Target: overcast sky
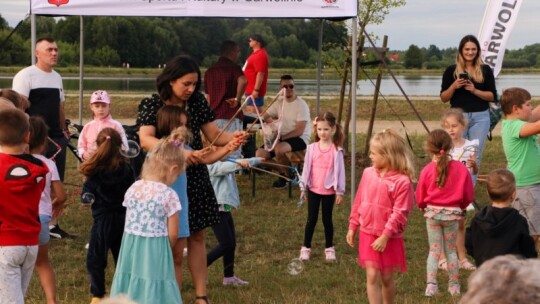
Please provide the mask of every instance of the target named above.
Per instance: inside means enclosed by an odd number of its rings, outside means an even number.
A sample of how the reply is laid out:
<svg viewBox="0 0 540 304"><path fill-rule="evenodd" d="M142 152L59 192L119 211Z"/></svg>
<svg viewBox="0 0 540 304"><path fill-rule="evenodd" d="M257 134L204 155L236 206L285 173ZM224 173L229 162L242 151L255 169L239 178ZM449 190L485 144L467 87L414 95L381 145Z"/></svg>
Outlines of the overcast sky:
<svg viewBox="0 0 540 304"><path fill-rule="evenodd" d="M477 35L480 27L486 5L489 0L407 0L407 4L402 7L392 9L382 25L368 27L368 31L379 36L388 35L390 49L399 50L405 50L412 44L422 47L427 47L432 43L440 48L457 47L461 37L467 34ZM518 49L531 44L540 43L540 4L539 0L523 0L516 25L509 39L507 47L511 49ZM13 27L24 18L29 9L29 0L1 0L0 13L5 20ZM506 0L506 2L512 3L517 0Z"/></svg>

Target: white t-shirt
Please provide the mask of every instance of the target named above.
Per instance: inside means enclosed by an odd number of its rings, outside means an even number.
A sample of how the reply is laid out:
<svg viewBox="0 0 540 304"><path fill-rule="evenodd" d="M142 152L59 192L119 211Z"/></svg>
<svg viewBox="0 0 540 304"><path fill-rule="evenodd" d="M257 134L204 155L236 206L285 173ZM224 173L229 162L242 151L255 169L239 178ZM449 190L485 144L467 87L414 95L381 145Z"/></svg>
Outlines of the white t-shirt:
<svg viewBox="0 0 540 304"><path fill-rule="evenodd" d="M280 134L286 134L294 130L297 121L307 121L306 126L302 135L300 137L305 141L306 145L310 143L311 129L311 120L310 115L309 108L306 102L302 99L298 97L292 102L283 102L283 97L280 97L275 103L271 105L266 113L272 117L277 117L283 121L281 129ZM283 117L279 117L281 114L283 104L284 104Z"/></svg>
<svg viewBox="0 0 540 304"><path fill-rule="evenodd" d="M453 148L450 152L452 159L460 162L466 165L466 161L473 155L474 155L479 148L479 140L477 139L469 140L465 139L465 143L460 147L453 147Z"/></svg>
<svg viewBox="0 0 540 304"><path fill-rule="evenodd" d="M28 98L30 102L30 107L26 112L31 116L42 116L49 128L49 137L54 138L63 136L62 131L65 127L60 124L59 115L61 104L65 99L61 77L56 71L46 72L40 69L36 66L32 65L18 72L13 79L12 89Z"/></svg>
<svg viewBox="0 0 540 304"><path fill-rule="evenodd" d="M60 181L59 173L55 164L53 161L42 155L37 154L33 154L33 156L44 162L47 167L48 167L49 171L46 175L46 180L44 189L41 195L39 206L39 214L42 215L52 216L52 208L51 189L51 185L53 181Z"/></svg>

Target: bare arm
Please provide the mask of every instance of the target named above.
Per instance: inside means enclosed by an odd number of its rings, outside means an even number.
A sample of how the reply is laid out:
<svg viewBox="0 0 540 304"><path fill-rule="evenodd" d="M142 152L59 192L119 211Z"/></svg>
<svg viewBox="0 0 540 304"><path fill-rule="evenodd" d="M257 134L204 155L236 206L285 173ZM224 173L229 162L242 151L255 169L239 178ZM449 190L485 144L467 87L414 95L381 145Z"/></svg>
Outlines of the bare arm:
<svg viewBox="0 0 540 304"><path fill-rule="evenodd" d="M237 144L235 139L232 140L234 141L229 142L226 146L220 147L214 147L202 157L199 159L201 159L201 163L206 164L211 164L224 158L232 152L238 149L239 145L240 144Z"/></svg>
<svg viewBox="0 0 540 304"><path fill-rule="evenodd" d="M210 142L213 142L216 137L218 136L221 131L213 121L205 124L200 127L202 131L206 137ZM224 146L234 138L233 133L225 132L223 132L219 137L215 143L218 146Z"/></svg>
<svg viewBox="0 0 540 304"><path fill-rule="evenodd" d="M167 220L168 236L170 242L171 248L173 248L178 238L178 212L175 212L173 215L169 216Z"/></svg>
<svg viewBox="0 0 540 304"><path fill-rule="evenodd" d="M58 216L62 213L64 206L65 202L67 199L67 195L64 189L62 182L58 180L59 181L52 181L51 184L51 198L53 198L53 207L52 211L53 217L57 217Z"/></svg>
<svg viewBox="0 0 540 304"><path fill-rule="evenodd" d="M247 85L247 81L245 77L243 75L238 78L237 83L237 89L236 96L233 98L229 98L224 101L230 106L228 107L234 108L238 107L241 103L242 97L243 94ZM208 99L209 95L207 98Z"/></svg>
<svg viewBox="0 0 540 304"><path fill-rule="evenodd" d="M243 75L239 77L237 81L237 87L236 100L239 101L241 100L246 88L247 84L247 80L245 76Z"/></svg>
<svg viewBox="0 0 540 304"><path fill-rule="evenodd" d="M65 114L64 108L64 104L65 103L61 102L59 108L59 124L60 128L62 128L64 134L69 140L69 135L65 129L66 129Z"/></svg>
<svg viewBox="0 0 540 304"><path fill-rule="evenodd" d="M141 126L139 130L139 136L141 147L146 151L150 151L159 141L160 140L156 138L156 129L154 126L149 125L145 126Z"/></svg>
<svg viewBox="0 0 540 304"><path fill-rule="evenodd" d="M519 134L521 138L530 136L538 134L540 134L540 120L533 123L526 123L521 127L520 132Z"/></svg>
<svg viewBox="0 0 540 304"><path fill-rule="evenodd" d="M288 133L283 135L280 137L282 140L301 136L304 132L307 122L308 121L297 121L295 127L295 129Z"/></svg>
<svg viewBox="0 0 540 304"><path fill-rule="evenodd" d="M259 97L259 91L262 85L262 83L264 79L265 73L261 72L258 72L256 76L256 78L254 88L252 94L253 97L255 98Z"/></svg>

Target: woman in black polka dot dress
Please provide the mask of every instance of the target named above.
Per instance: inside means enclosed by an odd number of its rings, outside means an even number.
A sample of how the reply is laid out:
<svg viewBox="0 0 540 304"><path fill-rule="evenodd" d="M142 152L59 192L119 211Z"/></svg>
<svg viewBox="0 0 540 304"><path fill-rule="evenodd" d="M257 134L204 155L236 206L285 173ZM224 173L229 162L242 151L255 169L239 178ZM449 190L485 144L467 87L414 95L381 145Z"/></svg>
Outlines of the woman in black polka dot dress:
<svg viewBox="0 0 540 304"><path fill-rule="evenodd" d="M168 63L163 71L157 78L157 87L159 94L154 94L149 98L143 99L140 104L136 123L140 126L140 136L141 146L148 151L157 143L160 136L156 131L157 119L157 112L163 105L177 105L186 108L188 115L188 127L194 136L190 146L195 150L202 150L201 131L212 141L218 135L220 131L214 122L214 115L205 98L199 91L200 87L201 75L198 65L191 59L185 56L177 56ZM186 170L187 176L187 189L189 205L188 213L190 230L191 234L188 238L188 263L195 287L197 299L205 304L206 298L206 251L204 239L204 232L206 227L210 227L219 222L218 206L210 180L206 165L198 163L197 159L190 152L186 151L187 160L189 165ZM235 136L241 138L246 137L243 132L224 133L219 137L215 144L219 146L230 142ZM177 263L177 255L181 257L183 249L174 247L172 252Z"/></svg>

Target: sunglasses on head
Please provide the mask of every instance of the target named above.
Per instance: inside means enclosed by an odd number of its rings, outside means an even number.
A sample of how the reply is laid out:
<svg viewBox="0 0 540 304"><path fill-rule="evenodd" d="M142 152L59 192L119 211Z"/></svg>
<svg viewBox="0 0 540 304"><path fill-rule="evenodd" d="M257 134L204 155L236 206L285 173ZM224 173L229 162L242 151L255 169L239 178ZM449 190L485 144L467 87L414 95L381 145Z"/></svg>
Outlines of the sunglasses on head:
<svg viewBox="0 0 540 304"><path fill-rule="evenodd" d="M281 86L284 88L287 89L292 89L294 88L294 84L286 84Z"/></svg>

